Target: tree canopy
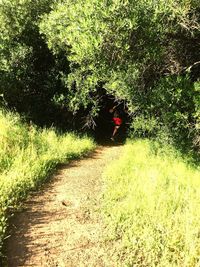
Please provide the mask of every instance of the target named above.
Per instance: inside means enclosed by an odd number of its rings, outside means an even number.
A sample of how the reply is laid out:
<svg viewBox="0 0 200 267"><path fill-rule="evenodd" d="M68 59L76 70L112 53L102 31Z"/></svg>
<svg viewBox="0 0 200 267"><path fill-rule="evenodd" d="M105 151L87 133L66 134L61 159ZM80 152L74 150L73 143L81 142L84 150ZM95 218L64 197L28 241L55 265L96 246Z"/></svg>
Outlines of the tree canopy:
<svg viewBox="0 0 200 267"><path fill-rule="evenodd" d="M128 108L130 116L133 120L132 127L134 131L140 134L156 135L162 129L171 136L177 138L181 136L185 139L190 139L195 145L199 144L200 114L199 80L200 72L200 5L198 0L142 0L138 1L120 0L84 0L37 1L25 0L21 1L19 6L16 1L7 0L2 2L1 17L3 27L1 33L1 57L3 77L3 89L6 94L10 94L11 90L22 91L23 97L26 90L33 90L33 81L37 84L36 87L47 96L56 103L62 103L75 114L80 108L86 110L93 118L98 117L98 113L101 107L100 93L103 87L105 94L112 95L119 101L124 101Z"/></svg>

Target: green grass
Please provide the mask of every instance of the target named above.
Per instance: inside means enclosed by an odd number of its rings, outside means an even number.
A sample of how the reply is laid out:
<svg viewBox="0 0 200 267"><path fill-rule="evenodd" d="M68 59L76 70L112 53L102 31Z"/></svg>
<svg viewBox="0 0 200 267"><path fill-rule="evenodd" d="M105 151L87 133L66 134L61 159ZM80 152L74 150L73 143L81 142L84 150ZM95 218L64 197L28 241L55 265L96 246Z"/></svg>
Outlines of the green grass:
<svg viewBox="0 0 200 267"><path fill-rule="evenodd" d="M67 162L72 159L81 156L91 150L94 149L95 145L92 140L86 137L80 138L73 134L58 135L54 129L38 129L34 126L29 126L22 123L18 115L0 110L0 251L2 246L7 224L8 217L11 211L16 210L20 203L27 195L30 190L34 189L46 180L51 172L57 164Z"/></svg>
<svg viewBox="0 0 200 267"><path fill-rule="evenodd" d="M116 256L119 266L160 266L164 267L175 266L186 267L195 266L200 266L200 168L191 164L187 158L184 158L170 146L161 147L158 143L147 140L138 140L136 141L130 141L125 145L123 154L118 161L114 162L108 168L104 174L105 183L104 202L104 209L107 226L107 238L115 243Z"/></svg>

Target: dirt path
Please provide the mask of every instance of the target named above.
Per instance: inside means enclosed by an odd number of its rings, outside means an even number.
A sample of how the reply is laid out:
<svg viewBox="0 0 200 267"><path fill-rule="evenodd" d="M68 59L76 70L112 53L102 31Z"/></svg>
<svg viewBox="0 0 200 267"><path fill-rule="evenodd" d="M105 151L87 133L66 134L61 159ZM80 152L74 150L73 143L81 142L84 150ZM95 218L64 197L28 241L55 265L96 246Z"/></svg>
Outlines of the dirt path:
<svg viewBox="0 0 200 267"><path fill-rule="evenodd" d="M24 204L23 211L17 214L12 221L11 236L6 243L6 255L8 258L8 267L30 266L39 267L79 267L84 266L90 267L113 266L109 259L105 246L103 246L101 241L102 235L102 223L97 211L99 207L99 198L101 191L101 178L103 167L117 157L118 157L121 147L99 147L91 156L85 159L74 161L68 165L64 166L60 169L52 180L43 190L38 193L33 194L31 198Z"/></svg>

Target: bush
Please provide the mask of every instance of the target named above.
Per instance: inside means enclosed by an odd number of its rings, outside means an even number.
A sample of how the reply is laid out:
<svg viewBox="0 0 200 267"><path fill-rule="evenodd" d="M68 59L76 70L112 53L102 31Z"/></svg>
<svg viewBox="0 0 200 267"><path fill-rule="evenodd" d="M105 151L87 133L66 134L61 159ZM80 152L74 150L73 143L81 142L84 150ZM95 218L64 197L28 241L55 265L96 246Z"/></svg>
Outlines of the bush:
<svg viewBox="0 0 200 267"><path fill-rule="evenodd" d="M194 83L186 76L172 76L166 78L160 79L154 87L148 93L145 100L142 100L141 104L141 108L137 110L137 115L133 120L131 127L132 132L135 136L156 137L161 140L182 146L186 145L189 147L193 146L198 147L200 134L199 129L199 110L200 106L199 91L199 82Z"/></svg>

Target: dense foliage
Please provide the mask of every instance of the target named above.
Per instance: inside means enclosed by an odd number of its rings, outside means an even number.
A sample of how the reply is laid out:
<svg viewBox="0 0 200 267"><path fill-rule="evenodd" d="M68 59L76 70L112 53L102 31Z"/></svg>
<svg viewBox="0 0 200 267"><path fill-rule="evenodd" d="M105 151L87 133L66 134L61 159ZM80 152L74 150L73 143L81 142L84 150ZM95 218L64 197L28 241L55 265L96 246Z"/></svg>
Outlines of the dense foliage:
<svg viewBox="0 0 200 267"><path fill-rule="evenodd" d="M191 163L191 159L182 157L172 146L160 146L159 143L146 140L129 141L125 146L122 154L118 160L110 165L104 174L105 182L105 189L103 201L104 213L107 225L107 235L114 253L113 260L116 266L126 267L135 266L141 267L148 266L199 266L200 246L199 224L200 216L200 203L199 199L200 189L200 170L199 166Z"/></svg>
<svg viewBox="0 0 200 267"><path fill-rule="evenodd" d="M139 117L132 123L135 129L135 122L143 118L140 130L144 135L148 130L148 121L156 120L156 128L166 126L170 135L177 137L184 131L184 139L189 136L197 142L199 134L199 85L198 81L200 65L200 30L200 4L196 1L151 1L98 1L94 0L80 1L68 1L59 2L50 14L45 16L40 25L40 29L46 36L48 44L55 54L61 50L65 52L70 64L71 73L65 78L69 89L68 99L72 108L76 110L81 105L92 107L92 114L95 115L98 110L98 95L99 85L103 86L108 94L113 94L117 99L124 100L127 104L132 117ZM155 133L158 129L150 129Z"/></svg>
<svg viewBox="0 0 200 267"><path fill-rule="evenodd" d="M112 95L117 101L124 101L128 107L130 116L133 120L132 127L135 133L145 135L154 135L168 133L168 140L188 140L195 145L199 146L199 114L200 110L199 89L200 63L200 5L198 0L157 0L124 1L114 0L110 1L100 0L68 0L52 1L42 0L38 1L28 0L15 1L7 0L2 0L0 6L1 36L1 65L0 69L1 75L0 87L4 97L10 106L15 106L19 111L23 111L44 121L49 117L55 117L58 121L62 114L56 113L56 108L59 104L66 107L67 112L71 110L74 114L79 111L85 111L90 119L97 118L102 104L102 95ZM68 112L65 117L66 123L71 123Z"/></svg>
<svg viewBox="0 0 200 267"><path fill-rule="evenodd" d="M32 125L27 125L22 123L18 115L11 113L6 113L0 109L0 193L0 250L1 248L6 228L8 216L19 206L20 201L26 197L29 191L35 188L47 179L50 172L58 163L65 162L78 157L91 150L95 147L94 143L88 137L80 138L72 134L58 135L54 129L45 129L41 130Z"/></svg>
<svg viewBox="0 0 200 267"><path fill-rule="evenodd" d="M38 24L41 16L51 10L50 6L55 1L43 0L38 1L28 0L11 0L4 0L0 2L0 22L1 26L0 35L0 86L1 102L10 108L14 108L21 113L23 113L35 121L44 124L48 124L52 123L55 117L59 123L59 110L55 104L53 99L56 94L66 90L61 84L59 71L68 72L68 62L64 62L60 55L54 57L48 48L39 31Z"/></svg>

